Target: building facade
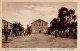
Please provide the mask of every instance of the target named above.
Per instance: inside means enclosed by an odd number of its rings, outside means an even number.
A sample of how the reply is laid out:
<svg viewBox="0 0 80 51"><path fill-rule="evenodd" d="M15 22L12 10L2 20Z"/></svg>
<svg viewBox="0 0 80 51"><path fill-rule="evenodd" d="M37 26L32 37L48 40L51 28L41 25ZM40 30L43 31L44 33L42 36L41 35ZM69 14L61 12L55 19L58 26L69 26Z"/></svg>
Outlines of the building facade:
<svg viewBox="0 0 80 51"><path fill-rule="evenodd" d="M8 22L8 29L12 29L12 23Z"/></svg>
<svg viewBox="0 0 80 51"><path fill-rule="evenodd" d="M40 19L37 20L31 23L32 30L32 34L33 33L37 34L44 33L46 32L48 27L48 23L47 22Z"/></svg>
<svg viewBox="0 0 80 51"><path fill-rule="evenodd" d="M3 30L5 25L6 26L8 27L8 21L7 21L3 19L2 20L2 28Z"/></svg>
<svg viewBox="0 0 80 51"><path fill-rule="evenodd" d="M5 25L7 29L11 31L12 34L12 26L11 25L13 24L3 19L2 20L2 34L4 34L4 31Z"/></svg>

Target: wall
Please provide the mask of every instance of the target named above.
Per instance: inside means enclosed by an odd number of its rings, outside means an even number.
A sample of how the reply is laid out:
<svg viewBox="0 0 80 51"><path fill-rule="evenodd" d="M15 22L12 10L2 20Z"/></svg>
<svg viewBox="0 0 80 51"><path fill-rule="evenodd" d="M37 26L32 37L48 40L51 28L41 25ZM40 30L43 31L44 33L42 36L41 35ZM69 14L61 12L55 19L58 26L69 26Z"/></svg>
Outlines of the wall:
<svg viewBox="0 0 80 51"><path fill-rule="evenodd" d="M36 33L40 34L41 33L45 33L47 31L48 25L48 24L42 21L41 22L37 21L35 22L31 25L32 27L32 33Z"/></svg>

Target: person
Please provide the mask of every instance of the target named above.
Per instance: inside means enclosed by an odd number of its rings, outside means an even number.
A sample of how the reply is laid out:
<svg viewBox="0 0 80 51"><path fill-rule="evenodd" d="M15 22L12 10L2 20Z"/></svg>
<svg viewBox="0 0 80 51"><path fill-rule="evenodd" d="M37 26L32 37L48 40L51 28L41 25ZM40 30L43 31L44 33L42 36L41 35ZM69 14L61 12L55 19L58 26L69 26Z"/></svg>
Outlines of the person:
<svg viewBox="0 0 80 51"><path fill-rule="evenodd" d="M20 30L19 32L19 37L20 35Z"/></svg>
<svg viewBox="0 0 80 51"><path fill-rule="evenodd" d="M24 37L26 34L24 30L24 32Z"/></svg>
<svg viewBox="0 0 80 51"><path fill-rule="evenodd" d="M4 30L5 36L5 38L6 44L8 39L7 29L5 26Z"/></svg>
<svg viewBox="0 0 80 51"><path fill-rule="evenodd" d="M14 33L15 33L15 36L18 36L16 34L16 30Z"/></svg>
<svg viewBox="0 0 80 51"><path fill-rule="evenodd" d="M20 32L20 37L22 34L22 32Z"/></svg>
<svg viewBox="0 0 80 51"><path fill-rule="evenodd" d="M26 30L27 35L28 37L28 30Z"/></svg>
<svg viewBox="0 0 80 51"><path fill-rule="evenodd" d="M17 31L18 37L19 35L19 31Z"/></svg>
<svg viewBox="0 0 80 51"><path fill-rule="evenodd" d="M28 33L30 37L31 34L31 29L28 29Z"/></svg>
<svg viewBox="0 0 80 51"><path fill-rule="evenodd" d="M30 29L29 31L29 37L31 34Z"/></svg>

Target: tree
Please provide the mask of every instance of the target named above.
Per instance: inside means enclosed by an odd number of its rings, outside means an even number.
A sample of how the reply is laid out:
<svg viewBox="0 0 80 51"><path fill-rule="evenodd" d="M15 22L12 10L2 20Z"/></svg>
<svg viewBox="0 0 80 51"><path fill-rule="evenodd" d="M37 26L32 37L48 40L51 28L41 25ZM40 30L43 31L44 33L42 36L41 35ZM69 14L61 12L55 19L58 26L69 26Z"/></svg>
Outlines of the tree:
<svg viewBox="0 0 80 51"><path fill-rule="evenodd" d="M74 26L76 18L75 11L76 10L72 9L68 10L68 8L62 7L59 9L58 16L59 19L60 17L60 22L62 26L61 27L62 30L66 30L68 27L71 28ZM72 21L73 20L75 21ZM68 26L67 27L67 25L68 25ZM77 25L76 24L76 26L77 26Z"/></svg>
<svg viewBox="0 0 80 51"><path fill-rule="evenodd" d="M12 24L13 30L14 31L23 31L24 29L21 23L17 22L16 22Z"/></svg>
<svg viewBox="0 0 80 51"><path fill-rule="evenodd" d="M77 30L77 23L76 19L75 10L73 9L69 9L65 7L61 7L58 11L58 18L54 18L50 23L52 25L48 28L51 29L53 32L53 30L64 31L69 28L70 29L74 30L73 29Z"/></svg>

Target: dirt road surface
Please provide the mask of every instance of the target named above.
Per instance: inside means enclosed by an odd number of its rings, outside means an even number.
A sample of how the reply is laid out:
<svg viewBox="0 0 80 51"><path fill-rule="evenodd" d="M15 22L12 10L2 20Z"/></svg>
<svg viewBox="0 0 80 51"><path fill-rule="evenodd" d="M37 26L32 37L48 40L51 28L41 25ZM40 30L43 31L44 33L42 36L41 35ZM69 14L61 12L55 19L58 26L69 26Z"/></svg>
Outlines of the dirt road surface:
<svg viewBox="0 0 80 51"><path fill-rule="evenodd" d="M45 36L44 34L31 34L31 36L26 36L28 35L24 36L25 35L14 37L16 36L9 36L8 41L8 43L5 43L5 39L4 35L2 40L3 42L2 43L2 47L5 48L76 48L77 46L77 39L63 38L59 38L61 37L54 38L54 36L48 35Z"/></svg>

